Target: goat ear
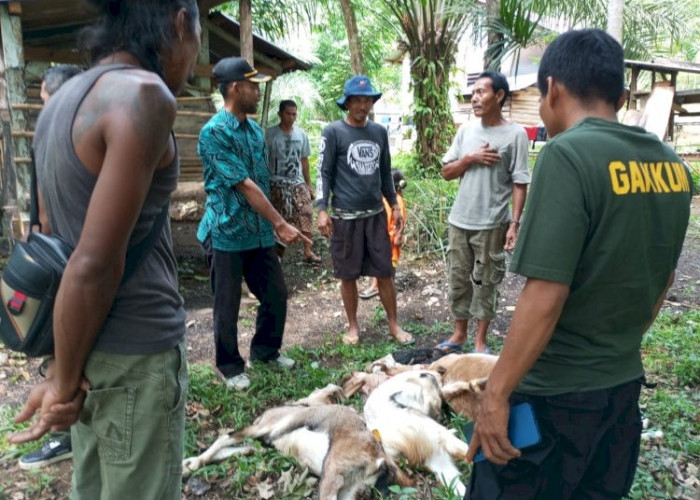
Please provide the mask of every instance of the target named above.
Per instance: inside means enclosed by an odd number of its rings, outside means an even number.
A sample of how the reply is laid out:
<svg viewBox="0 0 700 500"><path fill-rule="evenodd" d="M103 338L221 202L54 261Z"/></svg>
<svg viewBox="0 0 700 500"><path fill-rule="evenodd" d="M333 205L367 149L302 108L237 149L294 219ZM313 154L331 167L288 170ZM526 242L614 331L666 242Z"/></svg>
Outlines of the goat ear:
<svg viewBox="0 0 700 500"><path fill-rule="evenodd" d="M341 387L333 384L329 384L329 385L333 385L333 389L331 395L331 396L335 398L336 401L341 402L345 401L347 398L344 389Z"/></svg>
<svg viewBox="0 0 700 500"><path fill-rule="evenodd" d="M481 392L485 390L488 379L487 377L483 377L485 378L475 379L471 381L470 382L470 388L476 392Z"/></svg>
<svg viewBox="0 0 700 500"><path fill-rule="evenodd" d="M350 376L346 376L342 384L342 389L345 399L350 398L364 386L364 379L360 379L357 371Z"/></svg>

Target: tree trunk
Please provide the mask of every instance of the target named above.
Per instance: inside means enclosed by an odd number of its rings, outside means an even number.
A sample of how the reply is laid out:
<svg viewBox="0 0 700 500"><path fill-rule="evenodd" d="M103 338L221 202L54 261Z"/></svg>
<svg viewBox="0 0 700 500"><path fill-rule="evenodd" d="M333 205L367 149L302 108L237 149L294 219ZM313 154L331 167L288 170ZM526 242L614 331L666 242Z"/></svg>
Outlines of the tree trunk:
<svg viewBox="0 0 700 500"><path fill-rule="evenodd" d="M500 55L502 51L502 45L503 39L502 35L490 28L487 29L487 48L484 54L484 69L492 69L500 72ZM489 26L496 19L500 18L500 0L486 0L486 8Z"/></svg>
<svg viewBox="0 0 700 500"><path fill-rule="evenodd" d="M361 74L366 74L363 57L361 41L359 36L355 14L351 0L340 0L344 20L346 28L350 51L352 72L356 75Z"/></svg>
<svg viewBox="0 0 700 500"><path fill-rule="evenodd" d="M252 28L252 0L239 0L239 12L240 34L240 43L241 57L245 58L254 67L253 35Z"/></svg>
<svg viewBox="0 0 700 500"><path fill-rule="evenodd" d="M619 42L622 43L623 25L624 0L608 0L608 15L607 32Z"/></svg>
<svg viewBox="0 0 700 500"><path fill-rule="evenodd" d="M419 161L425 169L434 172L439 172L441 167L441 157L447 150L454 134L453 118L451 112L448 92L449 88L449 75L452 63L447 57L442 60L429 59L430 53L411 53L411 57L414 62L411 73L414 91L414 121L417 135L416 152ZM421 48L426 51L428 44L424 44Z"/></svg>

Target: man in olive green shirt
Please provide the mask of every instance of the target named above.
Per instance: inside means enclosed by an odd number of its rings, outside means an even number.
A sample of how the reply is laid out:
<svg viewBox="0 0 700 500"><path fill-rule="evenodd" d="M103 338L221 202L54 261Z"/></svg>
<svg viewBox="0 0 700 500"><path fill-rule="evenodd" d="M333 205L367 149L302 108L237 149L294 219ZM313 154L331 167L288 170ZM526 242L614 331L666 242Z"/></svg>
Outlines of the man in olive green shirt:
<svg viewBox="0 0 700 500"><path fill-rule="evenodd" d="M488 461L475 463L466 499L585 498L621 498L629 492L636 468L641 430L638 398L644 375L640 351L642 336L654 319L673 280L688 222L693 180L674 150L640 128L617 124L616 113L623 103L623 47L600 29L563 33L548 47L539 66L538 83L542 97L539 111L552 140L540 152L511 269L527 278L500 358L490 375L467 458L471 461L480 447ZM525 401L532 404L542 436L540 444L521 450L514 449L507 434L509 406Z"/></svg>

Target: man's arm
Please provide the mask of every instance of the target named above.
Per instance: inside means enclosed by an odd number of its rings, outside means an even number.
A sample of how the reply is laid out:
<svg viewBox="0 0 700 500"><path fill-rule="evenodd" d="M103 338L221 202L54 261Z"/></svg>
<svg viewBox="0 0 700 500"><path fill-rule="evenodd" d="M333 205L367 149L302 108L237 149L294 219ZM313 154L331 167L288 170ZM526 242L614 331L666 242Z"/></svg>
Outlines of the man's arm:
<svg viewBox="0 0 700 500"><path fill-rule="evenodd" d="M667 284L663 291L659 297L654 307L650 321L645 325L644 332L648 330L655 320L661 308L670 288L673 283L675 279L675 269L670 274Z"/></svg>
<svg viewBox="0 0 700 500"><path fill-rule="evenodd" d="M512 220L510 221L508 229L506 233L506 241L504 247L505 250L512 251L517 243L517 238L524 206L526 201L528 184L522 184L514 183L513 188L512 205Z"/></svg>
<svg viewBox="0 0 700 500"><path fill-rule="evenodd" d="M310 173L310 169L308 157L301 158L302 175L306 185L309 191L309 193L313 201L314 191L311 182Z"/></svg>
<svg viewBox="0 0 700 500"><path fill-rule="evenodd" d="M520 455L519 451L512 446L507 436L507 426L509 414L509 396L532 366L548 344L569 292L569 285L561 283L529 278L519 297L503 350L489 377L476 422L474 435L470 444L467 460L472 461L480 446L487 459L495 464L504 464L509 460Z"/></svg>
<svg viewBox="0 0 700 500"><path fill-rule="evenodd" d="M300 153L301 159L302 175L305 182L309 191L310 196L312 201L314 200L315 194L311 183L309 161L308 159L311 153L309 140L307 134L303 130L299 129L302 135L301 154Z"/></svg>
<svg viewBox="0 0 700 500"><path fill-rule="evenodd" d="M387 131L382 128L381 132L383 135L383 146L381 146L380 165L381 191L384 199L386 199L390 205L392 210L391 218L393 222L393 228L396 233L402 233L404 225L404 219L397 201L397 196L391 172L391 158L389 148L389 143Z"/></svg>
<svg viewBox="0 0 700 500"><path fill-rule="evenodd" d="M488 143L484 143L478 150L468 153L456 160L446 163L443 167L441 173L444 179L449 181L461 177L473 164L481 164L487 166L492 166L500 160L500 156L495 148L490 147Z"/></svg>
<svg viewBox="0 0 700 500"><path fill-rule="evenodd" d="M123 273L128 243L152 181L154 171L168 153L170 162L175 151L170 142L170 133L176 111L175 99L159 78L147 72L130 72L130 76L109 75L102 79L84 102L73 126L73 141L79 158L97 178L80 237L65 269L54 305L53 324L55 344L55 374L34 388L25 407L15 420L24 422L39 410L39 417L29 429L10 438L14 443L37 439L50 429L70 425L64 418L58 417L55 409L71 402L79 395L84 365L114 300Z"/></svg>
<svg viewBox="0 0 700 500"><path fill-rule="evenodd" d="M322 133L318 162L319 176L321 184L321 196L317 201L319 211L317 224L320 234L329 239L332 231L332 224L329 216L327 212L327 207L330 195L330 186L334 179L337 166L336 149L335 137L328 126Z"/></svg>
<svg viewBox="0 0 700 500"><path fill-rule="evenodd" d="M243 195L254 210L272 224L278 237L283 243L288 244L301 239L305 241L310 242L298 229L286 222L284 218L280 215L257 185L249 178L248 178L234 186Z"/></svg>

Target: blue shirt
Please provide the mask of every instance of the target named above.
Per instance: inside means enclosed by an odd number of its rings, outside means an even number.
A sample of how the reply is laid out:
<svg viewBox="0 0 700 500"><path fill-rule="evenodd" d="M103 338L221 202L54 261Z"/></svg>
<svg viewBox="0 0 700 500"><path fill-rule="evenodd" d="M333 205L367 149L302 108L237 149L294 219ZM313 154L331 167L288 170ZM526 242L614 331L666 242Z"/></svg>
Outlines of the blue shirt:
<svg viewBox="0 0 700 500"><path fill-rule="evenodd" d="M242 122L234 115L222 109L207 122L200 134L198 145L198 153L203 163L204 186L207 196L204 215L198 227L197 238L201 243L211 236L212 249L233 252L275 246L273 226L256 212L236 186L249 177L269 199L270 193L270 182L267 164L267 151L262 130L256 122L248 119Z"/></svg>

